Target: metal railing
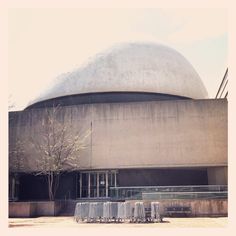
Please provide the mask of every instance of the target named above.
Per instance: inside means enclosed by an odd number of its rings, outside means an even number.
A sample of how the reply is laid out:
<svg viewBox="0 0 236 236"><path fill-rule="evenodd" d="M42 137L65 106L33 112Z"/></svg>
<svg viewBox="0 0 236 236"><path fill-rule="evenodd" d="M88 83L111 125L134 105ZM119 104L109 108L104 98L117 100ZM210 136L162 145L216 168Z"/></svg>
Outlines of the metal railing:
<svg viewBox="0 0 236 236"><path fill-rule="evenodd" d="M224 191L220 192L174 192L166 193L162 192L158 193L157 192L151 193L142 193L142 199L147 200L151 200L156 199L154 200L169 199L210 199L227 199L228 195L228 193Z"/></svg>
<svg viewBox="0 0 236 236"><path fill-rule="evenodd" d="M227 185L196 185L194 186L140 186L118 187L110 187L110 194L111 199L120 200L131 200L152 199L206 199L227 198L228 189Z"/></svg>

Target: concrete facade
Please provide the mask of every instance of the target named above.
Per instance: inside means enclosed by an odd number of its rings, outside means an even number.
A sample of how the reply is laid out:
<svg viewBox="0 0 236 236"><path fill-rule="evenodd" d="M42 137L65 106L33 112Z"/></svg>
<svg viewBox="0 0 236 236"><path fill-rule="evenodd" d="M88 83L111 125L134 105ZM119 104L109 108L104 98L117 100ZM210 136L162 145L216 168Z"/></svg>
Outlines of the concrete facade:
<svg viewBox="0 0 236 236"><path fill-rule="evenodd" d="M173 185L180 193L183 186L204 186L203 191L211 191L208 185L217 185L216 194L212 194L212 199L198 199L198 195L194 195L195 199L174 200L174 194L171 199L162 202L163 206L171 206L176 204L182 206L191 206L192 216L227 215L227 190L219 194L221 190L227 189L227 180L227 132L228 128L227 99L208 99L207 92L198 74L188 61L178 52L162 45L141 43L129 43L114 47L98 55L86 65L72 72L61 75L34 100L29 103L24 111L9 112L9 199L16 202L10 202L9 209L9 216L16 217L46 215L57 215L65 206L63 202L48 202L48 183L45 175L35 176L38 166L43 164L37 161L45 154L55 158L52 148L58 155L56 161L69 153L75 153L78 158L68 155L77 164L77 169L71 169L72 163L63 163L59 187L55 191L55 200L96 200L120 198L137 199L140 193L130 188L137 186L144 192L151 186L149 190L156 186L165 186L171 193ZM86 148L77 153L62 149L69 146L79 134L82 140L88 132L85 143ZM46 121L50 109L56 116L52 123ZM116 194L119 188L125 189ZM59 105L58 111L52 110ZM66 133L62 132L66 126ZM45 146L41 148L42 142Z"/></svg>
<svg viewBox="0 0 236 236"><path fill-rule="evenodd" d="M161 214L165 215L165 208L173 206L188 207L192 208L191 209L191 213L187 216L193 217L226 216L228 215L228 201L225 199L216 199L186 200L159 200L160 204L160 210ZM61 214L65 214L66 206L72 205L74 210L77 201L70 201L66 202L60 201L54 202L9 202L9 217L26 217L49 216L57 216ZM146 208L150 208L151 201L143 200L144 204ZM75 213L72 209L68 214L72 216ZM136 201L129 201L133 206Z"/></svg>
<svg viewBox="0 0 236 236"><path fill-rule="evenodd" d="M173 199L169 200L159 200L160 206L160 213L166 216L165 208L170 207L178 206L179 207L190 207L191 211L191 213L187 215L190 217L207 217L211 216L211 217L215 216L216 217L223 216L227 216L228 214L228 201L225 199L184 199L178 200ZM145 208L150 208L150 207L152 200L143 200ZM134 202L136 201L128 201L132 204L136 203Z"/></svg>
<svg viewBox="0 0 236 236"><path fill-rule="evenodd" d="M65 202L63 201L46 201L42 202L38 201L39 202L9 202L9 217L17 217L15 218L22 217L27 217L48 216L58 216L65 206Z"/></svg>
<svg viewBox="0 0 236 236"><path fill-rule="evenodd" d="M110 169L133 168L191 167L227 167L227 99L207 99L205 100L179 100L124 103L91 104L68 106L62 107L58 119L67 124L71 129L72 133L83 132L89 129L91 133L87 140L87 149L82 152L80 158L80 169ZM41 126L44 109L40 108L10 113L9 120L9 138L10 150L18 138L27 143L27 139L32 136L37 137ZM38 158L36 153L30 145L25 145L25 155L30 172L36 169L35 160ZM221 172L222 169L209 170L209 178L211 182L218 182L215 171Z"/></svg>

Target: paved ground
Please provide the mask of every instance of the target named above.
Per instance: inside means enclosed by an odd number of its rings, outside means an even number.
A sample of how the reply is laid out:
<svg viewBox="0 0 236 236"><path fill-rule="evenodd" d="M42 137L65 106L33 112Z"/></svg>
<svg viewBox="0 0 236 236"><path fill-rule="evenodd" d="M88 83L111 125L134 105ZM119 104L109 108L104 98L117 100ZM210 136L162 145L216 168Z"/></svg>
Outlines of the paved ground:
<svg viewBox="0 0 236 236"><path fill-rule="evenodd" d="M215 227L223 227L227 226L228 218L226 217L202 218L164 218L164 223L148 223L144 224L138 223L139 224L129 223L107 223L109 224L101 223L76 223L73 219L73 217L40 217L36 218L9 218L9 227L80 227L84 228L91 227L102 227L106 226L107 228L120 227L132 227L136 226L141 227L155 227L159 228L186 227L205 227L203 228L210 227L208 228Z"/></svg>

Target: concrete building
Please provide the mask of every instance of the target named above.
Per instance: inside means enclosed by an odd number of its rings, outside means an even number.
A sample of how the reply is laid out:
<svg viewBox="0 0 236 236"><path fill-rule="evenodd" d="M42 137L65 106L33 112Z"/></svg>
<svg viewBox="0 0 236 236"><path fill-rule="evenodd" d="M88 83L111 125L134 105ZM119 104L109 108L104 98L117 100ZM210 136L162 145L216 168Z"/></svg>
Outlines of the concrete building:
<svg viewBox="0 0 236 236"><path fill-rule="evenodd" d="M9 112L9 143L10 153L18 140L24 140L31 136L37 137L38 132L42 126L42 119L46 110L60 104L61 108L58 117L60 121L69 125L72 134L82 130L90 130L91 134L87 141L87 147L80 155L80 167L75 171L63 174L57 195L58 199L101 198L110 198L110 187L151 186L213 185L227 185L227 99L208 99L207 92L198 74L187 60L176 51L163 45L139 43L130 43L116 46L95 57L87 64L75 71L64 74L56 79L55 83L34 100L23 111ZM47 189L45 179L41 176L36 176L32 174L37 168L36 162L38 155L30 145L25 145L23 154L27 162L28 170L20 174L18 200L47 199Z"/></svg>

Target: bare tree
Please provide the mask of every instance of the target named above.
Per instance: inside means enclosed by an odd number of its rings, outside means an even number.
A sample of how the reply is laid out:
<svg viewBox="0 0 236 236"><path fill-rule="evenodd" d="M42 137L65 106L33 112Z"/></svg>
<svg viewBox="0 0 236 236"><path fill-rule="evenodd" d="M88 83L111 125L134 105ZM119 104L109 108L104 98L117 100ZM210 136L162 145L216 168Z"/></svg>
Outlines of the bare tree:
<svg viewBox="0 0 236 236"><path fill-rule="evenodd" d="M16 200L18 197L19 177L19 174L27 171L27 168L24 153L25 153L24 148L24 142L18 139L14 142L14 145L9 147L9 196L11 200Z"/></svg>
<svg viewBox="0 0 236 236"><path fill-rule="evenodd" d="M24 172L25 170L24 152L24 144L21 140L17 139L15 143L15 145L10 148L9 162L9 166L10 172L15 173Z"/></svg>
<svg viewBox="0 0 236 236"><path fill-rule="evenodd" d="M89 130L83 133L72 134L72 129L67 125L63 122L58 120L58 115L61 108L58 106L50 109L46 109L45 114L42 121L42 129L37 137L31 138L31 142L38 153L39 157L37 160L37 168L36 175L42 175L46 176L48 187L49 200L54 201L57 190L59 186L60 176L63 172L75 170L79 167L79 158L81 150L86 149L86 139L91 134Z"/></svg>

